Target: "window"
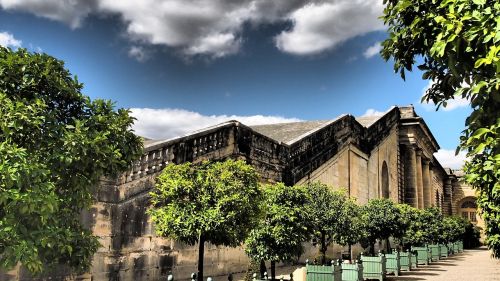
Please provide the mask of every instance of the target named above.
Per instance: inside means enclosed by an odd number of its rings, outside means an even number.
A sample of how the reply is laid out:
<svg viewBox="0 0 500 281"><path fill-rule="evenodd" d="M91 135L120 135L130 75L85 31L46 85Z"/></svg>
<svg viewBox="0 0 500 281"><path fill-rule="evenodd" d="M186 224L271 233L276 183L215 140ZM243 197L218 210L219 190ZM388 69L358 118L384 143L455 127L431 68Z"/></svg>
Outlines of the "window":
<svg viewBox="0 0 500 281"><path fill-rule="evenodd" d="M463 202L461 206L461 208L471 208L475 209L477 208L477 204L473 201L469 200L464 202Z"/></svg>
<svg viewBox="0 0 500 281"><path fill-rule="evenodd" d="M475 201L475 199L471 198L466 200L459 205L460 207L460 213L462 217L463 218L468 220L473 223L477 223L477 205Z"/></svg>
<svg viewBox="0 0 500 281"><path fill-rule="evenodd" d="M385 198L389 198L390 194L389 184L389 180L388 167L386 161L384 161L382 167L381 175L382 183L382 197Z"/></svg>
<svg viewBox="0 0 500 281"><path fill-rule="evenodd" d="M467 212L466 212L462 212L462 218L467 219L468 221L469 217Z"/></svg>
<svg viewBox="0 0 500 281"><path fill-rule="evenodd" d="M473 222L477 222L476 217L476 212L471 212L469 213L470 217L470 221Z"/></svg>

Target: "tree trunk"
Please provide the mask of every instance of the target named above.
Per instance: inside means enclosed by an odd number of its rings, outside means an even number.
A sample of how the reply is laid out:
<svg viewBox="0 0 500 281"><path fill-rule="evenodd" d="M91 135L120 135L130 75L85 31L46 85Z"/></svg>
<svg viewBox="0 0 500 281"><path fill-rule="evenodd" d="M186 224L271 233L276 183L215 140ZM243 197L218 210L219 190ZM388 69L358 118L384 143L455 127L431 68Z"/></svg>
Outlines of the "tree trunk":
<svg viewBox="0 0 500 281"><path fill-rule="evenodd" d="M371 245L370 254L373 256L375 256L375 245L376 241L372 241L370 247Z"/></svg>
<svg viewBox="0 0 500 281"><path fill-rule="evenodd" d="M205 238L203 234L204 233L200 233L199 240L199 249L198 264L198 268L197 281L203 281L203 270L204 252L204 248Z"/></svg>
<svg viewBox="0 0 500 281"><path fill-rule="evenodd" d="M387 238L386 241L386 247L387 253L391 253L391 250L389 238Z"/></svg>
<svg viewBox="0 0 500 281"><path fill-rule="evenodd" d="M353 259L352 256L352 246L350 243L348 246L349 257L349 261L351 264Z"/></svg>
<svg viewBox="0 0 500 281"><path fill-rule="evenodd" d="M264 272L268 271L267 270L265 263L264 259L263 261L262 259L260 262L260 279L263 279L264 277Z"/></svg>
<svg viewBox="0 0 500 281"><path fill-rule="evenodd" d="M320 249L321 255L321 259L320 261L321 265L325 265L326 263L326 253L327 249L326 244L326 236L324 232L321 232L321 244Z"/></svg>
<svg viewBox="0 0 500 281"><path fill-rule="evenodd" d="M273 259L271 262L271 279L274 280L276 279L275 262Z"/></svg>

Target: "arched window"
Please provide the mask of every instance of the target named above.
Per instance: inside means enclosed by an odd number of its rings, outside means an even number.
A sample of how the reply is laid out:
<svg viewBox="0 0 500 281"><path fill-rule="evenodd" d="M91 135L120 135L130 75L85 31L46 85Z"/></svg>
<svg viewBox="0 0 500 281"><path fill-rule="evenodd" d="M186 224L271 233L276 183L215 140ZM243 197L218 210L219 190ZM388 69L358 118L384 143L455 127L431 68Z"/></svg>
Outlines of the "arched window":
<svg viewBox="0 0 500 281"><path fill-rule="evenodd" d="M461 208L472 208L476 209L477 208L477 204L474 201L470 200L466 200L468 201L464 201L461 205Z"/></svg>
<svg viewBox="0 0 500 281"><path fill-rule="evenodd" d="M460 204L460 213L463 218L468 220L472 222L472 223L476 223L477 221L477 204L473 198L468 198Z"/></svg>
<svg viewBox="0 0 500 281"><path fill-rule="evenodd" d="M385 198L389 198L390 194L389 179L388 167L386 161L384 161L382 165L381 176L382 193L382 197Z"/></svg>

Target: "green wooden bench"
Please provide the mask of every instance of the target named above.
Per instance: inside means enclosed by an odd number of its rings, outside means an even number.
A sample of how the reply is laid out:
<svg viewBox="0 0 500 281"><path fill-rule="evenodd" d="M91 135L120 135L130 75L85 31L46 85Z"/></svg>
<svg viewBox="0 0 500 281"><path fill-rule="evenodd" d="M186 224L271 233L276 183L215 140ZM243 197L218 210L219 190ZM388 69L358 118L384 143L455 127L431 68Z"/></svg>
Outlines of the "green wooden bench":
<svg viewBox="0 0 500 281"><path fill-rule="evenodd" d="M342 281L342 268L339 261L332 261L330 265L315 265L309 264L309 260L306 260L306 281Z"/></svg>
<svg viewBox="0 0 500 281"><path fill-rule="evenodd" d="M352 264L347 263L343 263L341 264L342 270L342 281L363 281L363 274L364 274L362 261L359 261Z"/></svg>
<svg viewBox="0 0 500 281"><path fill-rule="evenodd" d="M386 261L385 256L381 253L374 257L372 257L361 255L361 260L363 264L363 278L364 280L369 279L377 279L381 281L385 280L386 274Z"/></svg>

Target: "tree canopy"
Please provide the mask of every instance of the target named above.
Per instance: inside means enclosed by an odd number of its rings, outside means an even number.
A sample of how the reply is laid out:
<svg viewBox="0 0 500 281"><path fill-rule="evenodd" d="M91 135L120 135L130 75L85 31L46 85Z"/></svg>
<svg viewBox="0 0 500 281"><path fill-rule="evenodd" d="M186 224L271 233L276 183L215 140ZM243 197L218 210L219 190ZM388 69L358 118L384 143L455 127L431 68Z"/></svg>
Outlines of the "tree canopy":
<svg viewBox="0 0 500 281"><path fill-rule="evenodd" d="M177 165L167 165L157 179L156 187L151 193L152 208L148 210L158 235L169 237L190 245L199 244L198 280L203 280L203 257L204 243L209 242L215 245L240 246L250 230L254 227L260 211L259 205L261 198L261 192L258 185L257 175L254 169L243 161L227 160L223 162L212 162L206 161L199 164L186 163Z"/></svg>
<svg viewBox="0 0 500 281"><path fill-rule="evenodd" d="M79 222L80 212L91 205L93 198L92 194L100 177L124 171L142 152L142 142L130 129L133 119L127 110L121 109L115 111L112 102L97 99L93 101L81 93L83 86L65 67L63 62L45 54L33 54L21 48L15 51L0 46L0 267L11 268L20 262L33 273L39 273L47 266L63 263L80 272L86 270L90 265L93 254L99 245L96 238Z"/></svg>
<svg viewBox="0 0 500 281"><path fill-rule="evenodd" d="M412 0L385 0L384 21L389 27L389 38L383 42L382 56L387 60L394 59L394 70L405 77L405 71L411 71L415 63L423 73L423 79L434 81L422 100L431 101L439 107L446 106L449 100L463 98L469 100L473 112L465 121L465 128L460 139L460 148L466 151L469 158L465 166L467 181L478 190L478 203L482 211L482 216L485 221L488 246L492 249L495 256L500 256L500 136L500 43L500 3L496 0L448 0L444 1Z"/></svg>
<svg viewBox="0 0 500 281"><path fill-rule="evenodd" d="M311 231L311 218L307 203L309 202L309 194L307 190L304 186L286 186L282 183L278 183L264 186L264 198L262 202L263 214L262 218L251 232L245 242L247 255L254 261L268 261L275 262L292 260L303 252L302 243L309 240Z"/></svg>
<svg viewBox="0 0 500 281"><path fill-rule="evenodd" d="M401 224L401 215L399 210L393 202L388 199L371 199L367 204L362 207L362 217L367 235L366 237L372 247L372 254L373 252L373 246L377 239L386 240L390 237L393 236L399 237L404 227Z"/></svg>
<svg viewBox="0 0 500 281"><path fill-rule="evenodd" d="M348 228L348 224L343 222L349 217L345 215L345 205L349 200L344 190L338 190L334 191L333 188L319 182L308 183L306 187L309 194L308 208L311 219L311 228L313 243L320 246L321 263L325 264L325 259L327 248L334 240L342 232L343 228Z"/></svg>

